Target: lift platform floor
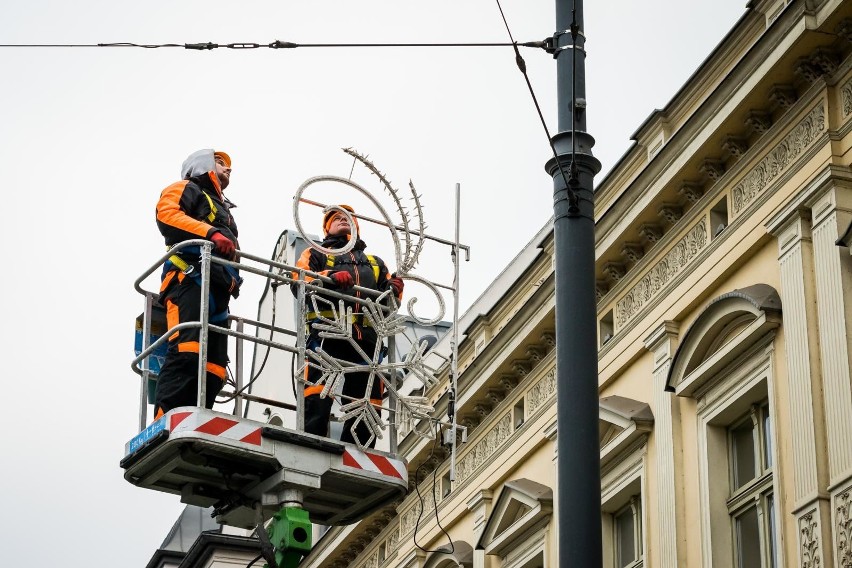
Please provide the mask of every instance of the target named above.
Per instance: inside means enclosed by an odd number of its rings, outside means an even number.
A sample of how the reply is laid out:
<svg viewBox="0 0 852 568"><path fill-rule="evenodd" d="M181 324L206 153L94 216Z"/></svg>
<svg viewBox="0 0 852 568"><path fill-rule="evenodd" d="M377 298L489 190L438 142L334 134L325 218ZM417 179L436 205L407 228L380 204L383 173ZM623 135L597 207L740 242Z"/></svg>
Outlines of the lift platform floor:
<svg viewBox="0 0 852 568"><path fill-rule="evenodd" d="M214 507L218 523L250 529L257 524L255 503L262 503L266 519L277 511L290 490L298 490L312 522L324 525L343 525L355 523L385 505L404 497L409 489L406 463L389 454L374 450L362 450L356 446L197 407L181 407L170 411L128 442L120 465L125 471L124 478L136 486L179 495L182 502L203 507Z"/></svg>

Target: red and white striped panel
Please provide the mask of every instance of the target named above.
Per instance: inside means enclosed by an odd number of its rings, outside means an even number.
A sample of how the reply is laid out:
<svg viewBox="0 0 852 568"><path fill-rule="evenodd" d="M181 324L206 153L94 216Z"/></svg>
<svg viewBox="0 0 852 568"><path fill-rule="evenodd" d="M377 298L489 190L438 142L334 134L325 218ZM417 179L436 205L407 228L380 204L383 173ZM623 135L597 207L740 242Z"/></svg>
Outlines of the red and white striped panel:
<svg viewBox="0 0 852 568"><path fill-rule="evenodd" d="M405 480L407 480L407 468L404 462L377 454L363 452L353 448L346 448L343 455L343 464L347 466Z"/></svg>
<svg viewBox="0 0 852 568"><path fill-rule="evenodd" d="M169 430L173 433L190 431L204 433L219 437L236 440L257 446L261 446L261 428L251 423L246 423L221 416L203 416L198 412L176 412L169 417Z"/></svg>

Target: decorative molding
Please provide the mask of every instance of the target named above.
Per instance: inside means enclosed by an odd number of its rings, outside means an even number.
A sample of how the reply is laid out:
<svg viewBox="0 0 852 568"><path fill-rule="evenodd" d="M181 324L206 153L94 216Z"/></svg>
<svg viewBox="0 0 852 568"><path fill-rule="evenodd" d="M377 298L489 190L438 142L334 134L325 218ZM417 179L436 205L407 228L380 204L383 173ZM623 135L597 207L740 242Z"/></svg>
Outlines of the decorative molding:
<svg viewBox="0 0 852 568"><path fill-rule="evenodd" d="M518 359L513 361L512 360L511 368L514 373L519 377L524 378L531 370L531 365L525 360Z"/></svg>
<svg viewBox="0 0 852 568"><path fill-rule="evenodd" d="M815 50L810 59L811 63L821 69L824 73L831 74L835 72L839 67L840 59L837 53L833 50L824 47L820 47Z"/></svg>
<svg viewBox="0 0 852 568"><path fill-rule="evenodd" d="M852 42L852 19L848 18L844 18L836 27L835 32L842 38L848 42Z"/></svg>
<svg viewBox="0 0 852 568"><path fill-rule="evenodd" d="M607 282L602 280L596 280L595 289L596 301L600 302L605 295L609 292L609 286Z"/></svg>
<svg viewBox="0 0 852 568"><path fill-rule="evenodd" d="M703 195L703 187L699 184L691 182L684 182L677 191L690 203L696 203Z"/></svg>
<svg viewBox="0 0 852 568"><path fill-rule="evenodd" d="M616 282L622 279L626 274L626 270L623 263L617 262L608 262L603 266L603 270L607 277Z"/></svg>
<svg viewBox="0 0 852 568"><path fill-rule="evenodd" d="M527 394L527 401L528 409L530 416L534 413L556 394L556 380L555 369L552 369L541 379L533 386Z"/></svg>
<svg viewBox="0 0 852 568"><path fill-rule="evenodd" d="M820 533L817 519L818 515L817 510L813 510L799 518L800 550L801 568L821 568L822 564L821 557Z"/></svg>
<svg viewBox="0 0 852 568"><path fill-rule="evenodd" d="M741 158L745 154L748 149L748 143L742 138L737 136L727 135L724 140L722 146L731 156L737 159Z"/></svg>
<svg viewBox="0 0 852 568"><path fill-rule="evenodd" d="M762 134L769 130L772 124L772 120L771 116L768 112L760 110L750 110L745 121L748 126L757 134Z"/></svg>
<svg viewBox="0 0 852 568"><path fill-rule="evenodd" d="M681 206L674 204L663 204L658 210L658 215L671 224L675 224L682 218L683 212Z"/></svg>
<svg viewBox="0 0 852 568"><path fill-rule="evenodd" d="M777 104L781 108L786 110L792 107L795 103L797 99L797 94L795 88L789 85L774 85L770 91L769 98ZM802 67L802 73L806 73L808 69L813 68L813 65L808 62L803 62ZM805 79L812 82L816 77L813 79Z"/></svg>
<svg viewBox="0 0 852 568"><path fill-rule="evenodd" d="M837 560L838 566L846 568L852 566L852 487L837 496L835 509L836 515L836 528L837 548L838 556Z"/></svg>
<svg viewBox="0 0 852 568"><path fill-rule="evenodd" d="M527 347L525 355L536 364L543 360L546 353L543 347L536 345L531 345Z"/></svg>
<svg viewBox="0 0 852 568"><path fill-rule="evenodd" d="M501 389L492 388L487 391L485 396L492 404L496 405L500 403L505 397L505 392Z"/></svg>
<svg viewBox="0 0 852 568"><path fill-rule="evenodd" d="M842 107L843 119L847 118L852 112L852 78L850 78L841 88Z"/></svg>
<svg viewBox="0 0 852 568"><path fill-rule="evenodd" d="M482 439L478 442L458 461L456 475L457 482L460 483L471 477L478 468L486 462L489 458L495 454L500 447L512 434L512 428L511 413L507 413L495 424Z"/></svg>
<svg viewBox="0 0 852 568"><path fill-rule="evenodd" d="M680 239L660 261L644 274L638 283L617 302L616 309L616 323L619 328L629 321L678 274L706 247L709 242L706 218L702 218L684 237Z"/></svg>
<svg viewBox="0 0 852 568"><path fill-rule="evenodd" d="M739 214L783 172L792 162L798 156L817 139L818 135L825 130L825 113L824 104L822 100L818 105L811 110L805 118L794 127L792 131L751 170L732 190L732 208L735 215Z"/></svg>
<svg viewBox="0 0 852 568"><path fill-rule="evenodd" d="M639 261L643 257L645 253L644 248L640 244L636 243L631 243L629 242L624 244L621 251L621 255L629 261L634 263Z"/></svg>
<svg viewBox="0 0 852 568"><path fill-rule="evenodd" d="M716 182L725 174L725 166L721 160L707 158L703 160L701 167L699 168L711 181Z"/></svg>
<svg viewBox="0 0 852 568"><path fill-rule="evenodd" d="M794 70L806 83L813 83L823 74L822 69L815 65L807 58L802 58L795 66Z"/></svg>
<svg viewBox="0 0 852 568"><path fill-rule="evenodd" d="M658 242L662 237L664 233L663 229L658 224L652 223L645 223L640 226L639 231L640 235L647 241L652 244Z"/></svg>
<svg viewBox="0 0 852 568"><path fill-rule="evenodd" d="M510 392L516 388L518 384L518 380L516 379L514 375L509 374L505 374L501 376L499 383L508 392Z"/></svg>

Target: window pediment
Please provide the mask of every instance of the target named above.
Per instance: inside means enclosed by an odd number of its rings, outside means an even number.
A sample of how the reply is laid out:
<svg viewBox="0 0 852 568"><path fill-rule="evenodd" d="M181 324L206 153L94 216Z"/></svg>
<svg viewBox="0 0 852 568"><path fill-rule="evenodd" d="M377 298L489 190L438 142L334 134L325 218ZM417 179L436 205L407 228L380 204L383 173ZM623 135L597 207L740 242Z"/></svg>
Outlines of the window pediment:
<svg viewBox="0 0 852 568"><path fill-rule="evenodd" d="M773 330L781 325L781 300L775 289L767 284L758 284L749 287L732 291L713 300L695 321L685 335L673 358L666 384L666 390L681 396L690 396L709 382L717 373Z"/></svg>
<svg viewBox="0 0 852 568"><path fill-rule="evenodd" d="M599 405L599 437L601 456L601 467L604 467L623 451L632 446L634 442L652 430L654 420L652 411L647 403L616 395L600 398Z"/></svg>
<svg viewBox="0 0 852 568"><path fill-rule="evenodd" d="M551 488L531 480L524 478L507 482L495 504L476 548L483 548L486 554L504 556L513 549L521 545L528 537L547 523L553 512L553 493Z"/></svg>

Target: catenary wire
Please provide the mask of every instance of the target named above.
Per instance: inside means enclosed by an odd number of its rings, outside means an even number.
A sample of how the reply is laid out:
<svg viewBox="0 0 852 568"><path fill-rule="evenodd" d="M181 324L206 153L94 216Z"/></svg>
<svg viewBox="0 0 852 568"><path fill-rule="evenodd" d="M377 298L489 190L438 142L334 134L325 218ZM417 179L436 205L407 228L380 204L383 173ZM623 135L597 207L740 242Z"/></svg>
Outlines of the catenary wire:
<svg viewBox="0 0 852 568"><path fill-rule="evenodd" d="M181 48L192 50L206 51L220 48L241 50L266 48L271 49L318 48L364 48L455 47L459 48L474 47L505 47L513 44L502 42L458 42L436 43L425 42L417 43L300 43L276 40L270 43L241 42L221 44L211 42L193 43L184 43L142 44L130 42L79 44L0 44L0 48L140 48L147 49L170 48ZM544 49L546 45L546 41L530 41L516 44L525 47Z"/></svg>
<svg viewBox="0 0 852 568"><path fill-rule="evenodd" d="M537 112L541 123L546 135L555 160L566 187L569 200L569 211L573 214L579 213L578 201L581 199L573 189L568 180L575 178L567 176L558 155L533 87L528 75L525 62L518 49L519 43L515 41L512 34L502 7L500 0L496 0L497 5L507 32L512 43L510 45L514 48L516 64L523 75ZM573 162L573 150L572 152L572 164Z"/></svg>

